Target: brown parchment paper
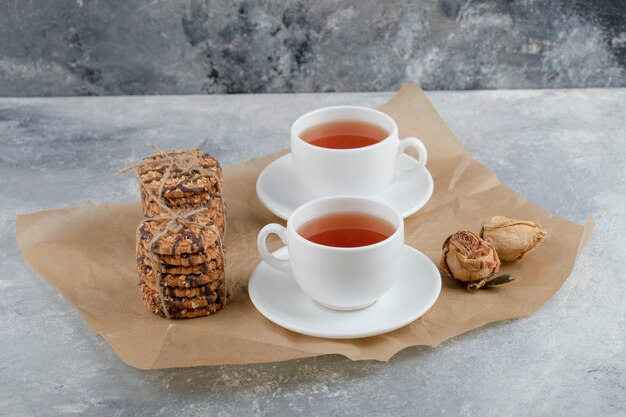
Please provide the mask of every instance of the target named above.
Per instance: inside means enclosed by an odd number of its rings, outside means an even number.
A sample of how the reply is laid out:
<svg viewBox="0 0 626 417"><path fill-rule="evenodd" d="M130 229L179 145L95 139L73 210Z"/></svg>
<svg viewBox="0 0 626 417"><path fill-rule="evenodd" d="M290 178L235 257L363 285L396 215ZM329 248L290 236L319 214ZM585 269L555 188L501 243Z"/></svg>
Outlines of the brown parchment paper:
<svg viewBox="0 0 626 417"><path fill-rule="evenodd" d="M171 321L150 314L141 303L135 270L134 231L141 218L140 204L111 204L40 212L17 216L17 241L26 261L74 304L92 329L101 334L125 363L143 369L280 361L326 354L342 354L354 360L386 360L405 347L417 345L435 346L447 339L491 322L529 315L535 311L558 290L569 274L593 227L592 218L585 227L557 217L500 183L494 174L473 159L455 138L419 87L409 83L381 108L399 123L401 136L416 136L423 140L429 152L428 167L435 181L434 193L429 203L419 212L406 220L406 242L438 262L442 241L457 229L468 228L478 233L482 220L497 214L541 222L550 236L521 262L503 264L502 272L513 272L517 281L503 286L470 293L445 278L440 298L431 310L412 324L385 335L354 340L331 340L300 335L273 324L254 309L245 291L241 291L233 303L214 316L189 320ZM255 182L260 171L279 154L275 154L225 168L225 197L228 204L227 273L230 281L245 284L259 259L256 248L256 236L261 227L270 222L282 222L267 211L256 197Z"/></svg>

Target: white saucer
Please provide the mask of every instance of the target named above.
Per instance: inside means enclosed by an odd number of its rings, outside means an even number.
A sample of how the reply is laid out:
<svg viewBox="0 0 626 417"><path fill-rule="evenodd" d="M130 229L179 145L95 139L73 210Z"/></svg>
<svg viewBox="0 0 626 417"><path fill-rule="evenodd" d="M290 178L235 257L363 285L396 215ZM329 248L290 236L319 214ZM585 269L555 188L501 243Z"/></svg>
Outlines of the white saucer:
<svg viewBox="0 0 626 417"><path fill-rule="evenodd" d="M273 161L262 171L257 180L256 189L259 199L268 210L282 219L286 220L297 207L313 199L300 185L295 177L293 161L290 153ZM428 170L426 168L417 170L411 175L400 180L396 178L392 184L380 195L371 198L389 204L398 210L404 219L416 212L426 204L432 195L434 186L432 177ZM398 161L399 169L406 170L416 166L417 162L414 158L403 154Z"/></svg>
<svg viewBox="0 0 626 417"><path fill-rule="evenodd" d="M302 292L293 278L287 274L273 269L263 261L258 264L251 276L248 289L250 297L257 310L272 322L292 331L312 336L344 339L368 337L388 332L404 326L414 321L428 311L436 301L441 291L441 280L439 271L430 259L415 249L405 245L400 275L394 286L376 302L371 306L357 311L336 311L322 307ZM280 258L287 258L287 248L284 247L273 253Z"/></svg>

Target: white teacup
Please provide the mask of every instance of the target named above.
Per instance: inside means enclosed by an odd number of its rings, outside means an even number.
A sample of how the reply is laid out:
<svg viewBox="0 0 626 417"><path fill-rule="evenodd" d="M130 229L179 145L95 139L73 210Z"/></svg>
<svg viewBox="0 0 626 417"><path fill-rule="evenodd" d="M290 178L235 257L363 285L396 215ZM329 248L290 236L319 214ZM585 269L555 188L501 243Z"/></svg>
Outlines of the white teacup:
<svg viewBox="0 0 626 417"><path fill-rule="evenodd" d="M385 204L365 198L344 196L324 198L312 201L301 206L292 213L288 220L286 228L276 223L267 225L259 232L257 243L259 252L264 261L277 270L290 273L304 293L323 306L337 310L353 310L363 308L372 304L392 287L398 276L404 245L404 224L401 215L393 208ZM387 221L395 228L393 234L386 239L372 245L356 247L339 247L327 246L312 242L300 235L298 231L305 223L326 215L346 212L354 212L365 213ZM266 246L266 237L272 233L276 234L288 247L289 259L279 259L269 252Z"/></svg>
<svg viewBox="0 0 626 417"><path fill-rule="evenodd" d="M337 195L350 195L367 196L379 194L393 181L394 175L407 175L411 172L400 172L396 167L399 156L409 147L416 149L419 155L417 166L411 170L424 168L427 160L427 152L425 146L418 138L410 137L400 140L398 134L398 126L392 118L383 112L370 108L354 106L337 106L323 108L307 113L295 121L292 126L290 144L296 177L304 188L316 198ZM304 141L300 136L302 132L320 124L344 120L367 122L378 126L389 132L389 136L377 143L364 147L348 149L333 149L316 146Z"/></svg>

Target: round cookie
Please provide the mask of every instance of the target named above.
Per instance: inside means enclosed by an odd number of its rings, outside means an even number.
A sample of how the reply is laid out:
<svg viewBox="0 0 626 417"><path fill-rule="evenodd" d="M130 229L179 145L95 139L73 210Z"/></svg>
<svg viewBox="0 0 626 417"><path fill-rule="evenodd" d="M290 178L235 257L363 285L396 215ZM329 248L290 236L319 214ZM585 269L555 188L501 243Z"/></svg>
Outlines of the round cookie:
<svg viewBox="0 0 626 417"><path fill-rule="evenodd" d="M216 260L211 260L202 264L186 266L176 265L170 265L162 263L159 266L159 271L164 274L181 275L207 274L212 272L221 270L221 263ZM154 268L155 266L151 259L147 257L143 259L143 263L150 268Z"/></svg>
<svg viewBox="0 0 626 417"><path fill-rule="evenodd" d="M190 309L185 309L185 310L169 312L169 319L188 319L200 317L205 316L212 314L211 309L204 307L206 308ZM168 318L163 311L162 306L158 304L154 304L149 300L142 297L144 304L148 309L151 312L163 318Z"/></svg>
<svg viewBox="0 0 626 417"><path fill-rule="evenodd" d="M192 253L203 252L216 247L220 248L220 233L217 227L213 225L183 224L173 230L167 228L169 220L145 219L139 226L136 233L137 242L142 245L145 250L162 255L180 255L184 253ZM188 220L196 223L198 219L193 216ZM152 241L155 237L159 237L153 244Z"/></svg>
<svg viewBox="0 0 626 417"><path fill-rule="evenodd" d="M160 262L168 265L179 266L188 266L204 264L210 260L209 256L207 256L205 252L197 252L199 253L186 254L182 254L178 256L162 255L156 255Z"/></svg>
<svg viewBox="0 0 626 417"><path fill-rule="evenodd" d="M197 222L204 224L216 224L222 234L224 231L225 217L225 213L221 198L215 198L206 203L187 206L175 206L167 203L165 199L166 206L176 213L183 213L205 208L207 209L199 213L194 216ZM143 206L144 216L149 218L167 215L167 212L160 205L155 202L153 198L149 196L145 198L142 198Z"/></svg>
<svg viewBox="0 0 626 417"><path fill-rule="evenodd" d="M156 263L160 266L160 271L178 274L200 273L223 267L224 261L224 253L218 246L205 251L193 253L177 255L162 255L150 252L144 245L139 244L136 246L137 262L152 266Z"/></svg>
<svg viewBox="0 0 626 417"><path fill-rule="evenodd" d="M219 295L215 292L206 296L202 296L190 298L184 297L173 297L164 294L164 304L169 308L174 310L195 309L205 307L219 299ZM142 281L139 286L143 295L147 297L151 297L152 300L160 303L160 298L158 292Z"/></svg>
<svg viewBox="0 0 626 417"><path fill-rule="evenodd" d="M181 309L173 308L166 303L167 312L172 319L184 319L205 316L209 315L218 311L223 307L224 299L220 292L216 292L215 302L207 304L207 306L195 308L183 308ZM149 311L162 317L167 317L163 309L163 305L157 292L153 290L144 290L142 287L142 299L144 304L148 309Z"/></svg>
<svg viewBox="0 0 626 417"><path fill-rule="evenodd" d="M137 262L138 266L143 265L158 268L160 272L164 273L184 275L193 274L200 274L218 270L223 270L224 262L224 256L216 251L211 251L203 253L206 260L201 263L187 264L181 260L178 265L169 263L169 261L173 261L177 258L174 256L166 256L148 253L143 247L139 247L137 251Z"/></svg>
<svg viewBox="0 0 626 417"><path fill-rule="evenodd" d="M224 273L221 269L201 274L162 274L161 278L164 285L169 287L186 288L199 287L223 279ZM138 264L138 272L139 278L147 282L156 283L156 277L151 267L144 264Z"/></svg>
<svg viewBox="0 0 626 417"><path fill-rule="evenodd" d="M166 172L169 168L169 173L162 188L162 195L169 198L179 198L207 192L219 192L218 180L222 182L222 171L219 163L215 158L196 149L173 151L152 154L142 160L138 172L147 189L153 194L157 195ZM197 161L196 165L190 170L182 169L177 164L172 165L168 164L172 158L179 160L184 165L190 166Z"/></svg>
<svg viewBox="0 0 626 417"><path fill-rule="evenodd" d="M220 280L216 280L212 281L207 284L195 287L187 288L181 288L169 286L163 286L163 293L169 297L186 298L192 298L210 295L219 289L224 287L224 279ZM155 288L154 281L146 280L140 280L154 290Z"/></svg>
<svg viewBox="0 0 626 417"><path fill-rule="evenodd" d="M169 208L182 208L186 209L191 206L199 206L197 207L206 206L211 201L216 200L221 206L221 195L217 193L205 192L182 197L171 197L163 196L163 200ZM147 202L155 205L153 195L157 194L148 195L143 188L141 189L142 199Z"/></svg>

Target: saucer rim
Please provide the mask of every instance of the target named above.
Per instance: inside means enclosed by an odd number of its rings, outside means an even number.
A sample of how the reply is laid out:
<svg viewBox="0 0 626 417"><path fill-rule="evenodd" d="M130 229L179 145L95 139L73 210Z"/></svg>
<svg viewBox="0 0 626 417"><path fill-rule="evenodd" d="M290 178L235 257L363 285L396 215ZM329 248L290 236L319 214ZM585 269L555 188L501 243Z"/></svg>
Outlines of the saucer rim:
<svg viewBox="0 0 626 417"><path fill-rule="evenodd" d="M267 174L271 167L283 158L291 157L291 152L277 158L268 164L257 177L255 188L257 196L265 208L273 214L283 220L288 220L290 214L278 209L269 202L274 200L269 198L267 193L260 187L263 179ZM426 167L421 168L425 171L428 181L428 190L420 200L409 209L399 212L404 220L417 212L426 205L431 198L434 192L434 181L430 172ZM390 202L383 199L378 195L369 197L389 204L394 207L396 207ZM312 198L301 204L314 200L316 198ZM408 158L412 158L407 155L403 155Z"/></svg>
<svg viewBox="0 0 626 417"><path fill-rule="evenodd" d="M380 327L366 331L347 334L332 334L321 332L311 328L295 326L290 324L268 312L262 305L257 304L253 295L253 289L252 282L258 275L257 270L266 262L260 261L253 271L248 284L248 294L253 305L258 312L269 321L281 327L299 334L329 339L357 339L375 336L391 332L403 327L413 322L428 312L434 305L441 295L442 284L439 271L433 261L420 251L410 246L405 244L404 249L403 256L410 252L412 256L418 256L428 261L439 279L434 279L436 289L426 303L408 318L401 321L391 326ZM339 315L344 314L357 314L372 307L375 303L370 306L360 310L350 311L336 311L316 304L314 300L310 300L318 307ZM279 256L281 252L286 251L288 247L282 247L272 253Z"/></svg>

